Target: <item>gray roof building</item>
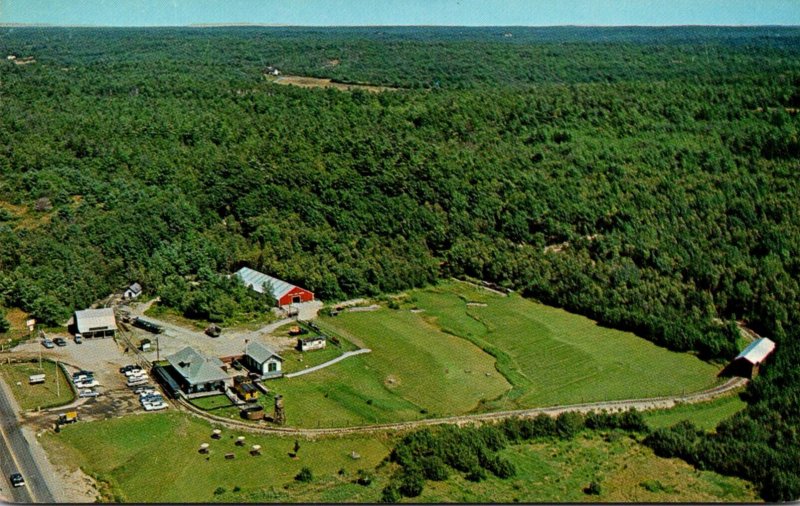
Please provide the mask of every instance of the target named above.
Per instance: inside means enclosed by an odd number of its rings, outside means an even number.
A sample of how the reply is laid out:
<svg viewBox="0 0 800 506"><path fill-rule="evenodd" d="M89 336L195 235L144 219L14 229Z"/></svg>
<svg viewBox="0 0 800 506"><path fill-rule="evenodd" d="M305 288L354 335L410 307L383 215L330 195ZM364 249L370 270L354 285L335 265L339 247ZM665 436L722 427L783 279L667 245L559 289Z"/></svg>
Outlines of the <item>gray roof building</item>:
<svg viewBox="0 0 800 506"><path fill-rule="evenodd" d="M192 347L187 346L176 353L167 357L167 360L176 372L181 375L186 382L191 386L215 382L226 381L230 379L228 375L222 368L223 364L218 358L212 357L207 357L201 354Z"/></svg>
<svg viewBox="0 0 800 506"><path fill-rule="evenodd" d="M742 359L752 364L757 364L762 362L775 348L775 343L771 340L767 338L760 338L748 345L734 360Z"/></svg>
<svg viewBox="0 0 800 506"><path fill-rule="evenodd" d="M101 308L99 309L88 309L75 312L75 321L78 333L88 337L95 335L113 335L117 329L115 316L112 308Z"/></svg>
<svg viewBox="0 0 800 506"><path fill-rule="evenodd" d="M246 355L248 356L258 363L262 364L271 358L274 357L283 362L283 358L266 346L259 343L252 343L247 345L247 350Z"/></svg>
<svg viewBox="0 0 800 506"><path fill-rule="evenodd" d="M287 282L262 273L254 270L247 267L243 267L234 274L244 282L244 284L259 293L265 293L265 286L269 287L269 291L274 299L278 300L292 290L296 286Z"/></svg>

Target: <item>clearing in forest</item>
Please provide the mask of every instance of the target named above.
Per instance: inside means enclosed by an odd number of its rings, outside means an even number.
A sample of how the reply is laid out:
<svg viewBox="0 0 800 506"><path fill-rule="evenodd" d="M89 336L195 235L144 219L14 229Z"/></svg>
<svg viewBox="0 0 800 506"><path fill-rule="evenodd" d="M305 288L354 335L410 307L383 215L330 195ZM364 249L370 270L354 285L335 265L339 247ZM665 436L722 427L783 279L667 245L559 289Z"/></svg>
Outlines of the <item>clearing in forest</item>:
<svg viewBox="0 0 800 506"><path fill-rule="evenodd" d="M675 395L703 390L717 384L718 367L687 353L670 352L630 333L600 326L592 320L515 295L503 297L465 283L449 282L433 287L409 292L409 300L398 309L383 308L372 312L348 312L321 319L319 324L372 350L370 354L354 357L307 376L270 382L270 388L286 397L288 424L310 427L342 426L377 423L505 409L515 409L599 401Z"/></svg>
<svg viewBox="0 0 800 506"><path fill-rule="evenodd" d="M327 78L318 78L299 76L287 76L276 77L272 82L283 85L292 85L307 88L334 88L343 91L363 90L373 92L395 91L397 88L381 86L358 84L351 84L335 82Z"/></svg>

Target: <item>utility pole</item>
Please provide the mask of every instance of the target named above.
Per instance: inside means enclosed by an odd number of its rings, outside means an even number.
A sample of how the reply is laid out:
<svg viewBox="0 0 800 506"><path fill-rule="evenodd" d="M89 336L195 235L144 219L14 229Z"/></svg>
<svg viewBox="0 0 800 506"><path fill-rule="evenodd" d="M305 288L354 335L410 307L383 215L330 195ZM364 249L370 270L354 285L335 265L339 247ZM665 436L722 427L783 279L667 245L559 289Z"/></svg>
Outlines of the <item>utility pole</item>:
<svg viewBox="0 0 800 506"><path fill-rule="evenodd" d="M159 337L160 336L156 335L156 339L157 355L157 362L160 362L160 354Z"/></svg>
<svg viewBox="0 0 800 506"><path fill-rule="evenodd" d="M60 391L59 370L59 363L57 359L56 361L55 374L57 390L57 398L61 397L60 396Z"/></svg>

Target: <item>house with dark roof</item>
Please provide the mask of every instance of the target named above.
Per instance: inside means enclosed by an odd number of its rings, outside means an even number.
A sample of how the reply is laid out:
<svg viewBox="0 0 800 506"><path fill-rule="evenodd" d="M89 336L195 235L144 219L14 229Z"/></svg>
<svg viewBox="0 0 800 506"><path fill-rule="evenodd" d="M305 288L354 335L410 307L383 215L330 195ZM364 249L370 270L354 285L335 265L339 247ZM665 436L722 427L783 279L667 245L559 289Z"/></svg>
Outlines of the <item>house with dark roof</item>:
<svg viewBox="0 0 800 506"><path fill-rule="evenodd" d="M238 360L251 371L261 376L262 379L278 377L282 376L282 366L283 358L266 346L259 343L251 343L246 346L245 354Z"/></svg>
<svg viewBox="0 0 800 506"><path fill-rule="evenodd" d="M758 375L761 366L769 355L775 350L775 343L771 340L767 338L759 338L748 345L723 371L726 375L752 378Z"/></svg>
<svg viewBox="0 0 800 506"><path fill-rule="evenodd" d="M104 337L114 337L116 333L117 327L114 312L112 308L101 308L99 309L89 309L76 311L74 317L75 327L78 334L85 338Z"/></svg>
<svg viewBox="0 0 800 506"><path fill-rule="evenodd" d="M206 357L191 347L188 346L166 358L169 363L167 371L177 383L184 394L190 398L218 394L225 391L232 383L232 379L223 368L223 362L216 357Z"/></svg>
<svg viewBox="0 0 800 506"><path fill-rule="evenodd" d="M314 293L310 291L287 282L260 272L254 270L247 267L243 267L233 275L241 279L246 286L259 293L268 293L275 299L279 307L299 303L314 301Z"/></svg>

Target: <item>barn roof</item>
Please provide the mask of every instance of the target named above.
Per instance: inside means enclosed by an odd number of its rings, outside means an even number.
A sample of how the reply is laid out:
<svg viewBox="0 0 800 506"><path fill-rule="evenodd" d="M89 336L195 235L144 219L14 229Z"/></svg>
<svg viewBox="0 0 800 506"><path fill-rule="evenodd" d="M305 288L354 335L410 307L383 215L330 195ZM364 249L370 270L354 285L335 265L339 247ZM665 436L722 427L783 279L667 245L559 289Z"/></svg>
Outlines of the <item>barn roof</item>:
<svg viewBox="0 0 800 506"><path fill-rule="evenodd" d="M749 344L735 359L743 359L753 364L761 363L775 348L775 343L767 338L761 338Z"/></svg>
<svg viewBox="0 0 800 506"><path fill-rule="evenodd" d="M102 308L98 309L90 309L75 311L75 317L78 333L92 332L99 330L106 330L117 329L114 313L112 308Z"/></svg>
<svg viewBox="0 0 800 506"><path fill-rule="evenodd" d="M219 359L202 355L192 347L187 346L176 353L167 357L167 360L178 373L186 379L189 384L194 385L218 381L228 380L228 375L222 369L222 363Z"/></svg>
<svg viewBox="0 0 800 506"><path fill-rule="evenodd" d="M259 343L253 343L248 345L246 354L260 364L262 364L274 356L283 362L283 358L266 346Z"/></svg>
<svg viewBox="0 0 800 506"><path fill-rule="evenodd" d="M244 284L259 293L264 293L264 285L270 286L270 291L273 298L278 299L290 292L296 286L287 282L262 273L254 270L247 267L243 267L234 274L244 281Z"/></svg>

